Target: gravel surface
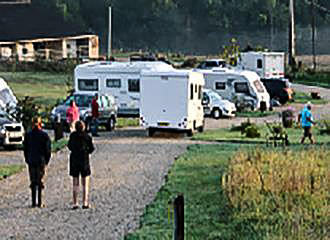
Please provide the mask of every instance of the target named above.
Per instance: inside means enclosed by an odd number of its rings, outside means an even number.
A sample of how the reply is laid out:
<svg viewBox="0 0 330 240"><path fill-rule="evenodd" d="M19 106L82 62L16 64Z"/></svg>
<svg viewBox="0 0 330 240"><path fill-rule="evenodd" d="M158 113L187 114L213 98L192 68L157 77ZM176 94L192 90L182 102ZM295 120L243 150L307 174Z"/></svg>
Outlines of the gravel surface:
<svg viewBox="0 0 330 240"><path fill-rule="evenodd" d="M93 207L87 210L71 210L71 179L68 174L68 151L64 150L54 155L48 168L45 193L47 207L43 209L30 209L30 191L28 187L29 183L26 170L5 180L1 181L0 194L0 240L13 239L102 239L122 239L125 234L138 228L139 220L143 213L145 208L154 198L164 182L164 178L176 157L185 152L187 146L197 141L192 142L188 139L180 136L169 138L147 138L144 130L131 128L127 129L117 130L113 133L102 133L100 138L95 139L96 150L91 159L92 171L90 201ZM240 124L245 118L222 119L218 120L207 118L205 129L212 129ZM21 151L6 151L0 150L0 164L17 163L23 163L23 155ZM313 107L313 112L316 117L325 117L330 116L330 104ZM280 120L279 115L265 117L251 120L257 122ZM319 90L322 96L330 99L330 89L312 88ZM307 92L312 90L308 87L294 84L294 89ZM298 110L302 109L303 104L295 104L294 107ZM280 112L288 107L275 108Z"/></svg>

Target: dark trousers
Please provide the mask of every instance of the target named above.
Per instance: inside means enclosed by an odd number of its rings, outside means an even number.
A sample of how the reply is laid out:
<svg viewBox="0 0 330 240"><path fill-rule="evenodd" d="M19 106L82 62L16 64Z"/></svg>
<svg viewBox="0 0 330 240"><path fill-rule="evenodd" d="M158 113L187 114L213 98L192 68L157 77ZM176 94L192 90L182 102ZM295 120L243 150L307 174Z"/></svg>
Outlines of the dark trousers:
<svg viewBox="0 0 330 240"><path fill-rule="evenodd" d="M29 166L29 175L31 184L30 185L32 197L32 207L33 207L37 206L37 202L36 200L37 194L37 190L38 192L38 206L40 207L43 205L42 200L42 190L44 187L43 178L45 174L45 166Z"/></svg>

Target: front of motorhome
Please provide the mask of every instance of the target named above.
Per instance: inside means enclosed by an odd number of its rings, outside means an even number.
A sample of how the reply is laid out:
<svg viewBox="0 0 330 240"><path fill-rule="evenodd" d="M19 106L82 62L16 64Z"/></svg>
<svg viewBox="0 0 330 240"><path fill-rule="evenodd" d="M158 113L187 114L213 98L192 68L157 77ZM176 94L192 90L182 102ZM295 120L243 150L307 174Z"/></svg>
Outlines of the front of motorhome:
<svg viewBox="0 0 330 240"><path fill-rule="evenodd" d="M270 98L268 93L263 84L260 80L260 77L254 72L250 71L246 71L225 69L219 70L202 70L205 80L205 88L212 89L220 94L223 98L235 103L239 110L240 106L244 105L244 107L247 107L253 110L259 109L261 105L261 102L265 102L267 109L270 105Z"/></svg>
<svg viewBox="0 0 330 240"><path fill-rule="evenodd" d="M141 71L145 70L154 71L169 71L174 70L172 66L163 62L92 62L90 63L82 64L77 66L74 73L75 85L75 92L82 93L101 93L113 95L118 105L118 115L127 116L132 116L130 115L139 116L140 95L140 79Z"/></svg>
<svg viewBox="0 0 330 240"><path fill-rule="evenodd" d="M146 71L142 73L141 82L141 97L140 120L141 126L149 130L149 135L153 135L154 131L161 130L173 130L187 132L189 135L196 131L202 131L204 126L204 116L202 102L202 92L204 84L204 79L202 74L197 72L182 70L172 70L174 71L166 72Z"/></svg>

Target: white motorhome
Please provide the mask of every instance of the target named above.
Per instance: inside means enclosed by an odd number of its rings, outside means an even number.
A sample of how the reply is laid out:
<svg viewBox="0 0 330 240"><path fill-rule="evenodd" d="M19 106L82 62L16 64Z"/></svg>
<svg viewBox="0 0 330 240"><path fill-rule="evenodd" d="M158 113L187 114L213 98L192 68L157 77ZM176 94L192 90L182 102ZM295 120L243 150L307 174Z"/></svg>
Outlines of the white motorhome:
<svg viewBox="0 0 330 240"><path fill-rule="evenodd" d="M252 110L260 109L261 102L265 102L265 107L268 109L270 105L270 97L262 82L260 81L260 77L254 72L250 71L246 71L226 69L215 69L213 70L206 70L200 71L203 73L205 80L205 88L212 89L220 94L223 98L235 103L237 109L243 108L242 103L246 107L248 107Z"/></svg>
<svg viewBox="0 0 330 240"><path fill-rule="evenodd" d="M151 137L156 130L173 130L186 132L188 135L192 135L196 131L203 131L204 123L204 115L202 103L202 92L204 84L203 74L197 72L185 70L173 70L168 72L146 71L142 71L141 82L141 97L140 120L140 125L147 129Z"/></svg>
<svg viewBox="0 0 330 240"><path fill-rule="evenodd" d="M281 52L242 52L240 56L239 66L243 69L252 71L257 72L259 76L263 79L280 78L284 78L285 70L285 53Z"/></svg>
<svg viewBox="0 0 330 240"><path fill-rule="evenodd" d="M79 65L75 68L74 74L75 86L75 92L82 93L97 93L95 92L110 94L114 96L118 105L118 115L127 116L132 115L139 116L140 94L140 76L142 70L159 71L170 71L174 69L172 66L163 62L92 62Z"/></svg>

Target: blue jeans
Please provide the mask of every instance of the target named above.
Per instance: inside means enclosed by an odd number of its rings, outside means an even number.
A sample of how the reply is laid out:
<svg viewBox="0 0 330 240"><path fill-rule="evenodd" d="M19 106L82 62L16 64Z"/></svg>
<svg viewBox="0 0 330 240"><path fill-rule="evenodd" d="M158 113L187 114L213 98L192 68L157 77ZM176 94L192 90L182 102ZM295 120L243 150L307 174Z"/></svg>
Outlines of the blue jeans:
<svg viewBox="0 0 330 240"><path fill-rule="evenodd" d="M91 131L92 135L94 135L98 133L98 128L99 122L97 118L93 118L92 120L91 127Z"/></svg>

